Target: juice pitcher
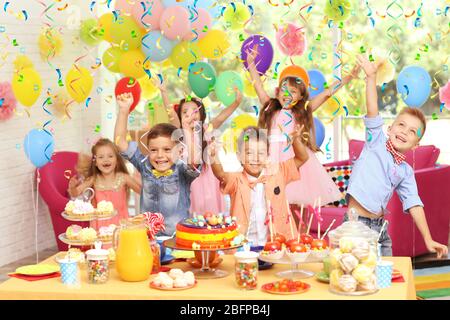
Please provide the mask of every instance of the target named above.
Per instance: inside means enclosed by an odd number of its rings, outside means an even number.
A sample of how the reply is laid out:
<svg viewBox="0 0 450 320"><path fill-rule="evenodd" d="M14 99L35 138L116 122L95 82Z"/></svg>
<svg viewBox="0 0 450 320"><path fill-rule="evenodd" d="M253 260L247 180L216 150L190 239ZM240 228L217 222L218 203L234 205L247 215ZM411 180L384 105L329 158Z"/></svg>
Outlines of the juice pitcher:
<svg viewBox="0 0 450 320"><path fill-rule="evenodd" d="M148 239L143 217L137 217L135 218L125 219L121 220L121 226L114 231L114 248L116 252L116 269L122 281L134 282L148 280L152 269L153 261L153 257Z"/></svg>

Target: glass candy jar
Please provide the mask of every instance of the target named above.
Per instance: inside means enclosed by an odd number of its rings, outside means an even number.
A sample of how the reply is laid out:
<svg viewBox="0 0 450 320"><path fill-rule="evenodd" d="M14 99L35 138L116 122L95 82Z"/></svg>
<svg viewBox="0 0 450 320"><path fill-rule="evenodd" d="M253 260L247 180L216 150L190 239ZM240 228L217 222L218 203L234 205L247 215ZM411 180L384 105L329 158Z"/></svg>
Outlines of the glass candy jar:
<svg viewBox="0 0 450 320"><path fill-rule="evenodd" d="M102 284L107 282L109 278L109 251L101 248L101 242L95 242L95 249L88 250L86 253L87 259L88 282L94 284Z"/></svg>
<svg viewBox="0 0 450 320"><path fill-rule="evenodd" d="M259 255L258 253L251 251L240 251L235 254L235 277L238 288L245 290L257 289L258 260L257 259Z"/></svg>
<svg viewBox="0 0 450 320"><path fill-rule="evenodd" d="M329 232L330 258L330 291L337 294L350 295L364 295L378 292L376 275L377 253L377 245L378 233L357 220L357 216L353 216L350 221L347 221L337 228Z"/></svg>
<svg viewBox="0 0 450 320"><path fill-rule="evenodd" d="M150 240L150 247L152 252L153 258L152 274L153 273L157 273L160 271L161 267L161 262L160 257L161 259L160 247L159 243L155 240Z"/></svg>

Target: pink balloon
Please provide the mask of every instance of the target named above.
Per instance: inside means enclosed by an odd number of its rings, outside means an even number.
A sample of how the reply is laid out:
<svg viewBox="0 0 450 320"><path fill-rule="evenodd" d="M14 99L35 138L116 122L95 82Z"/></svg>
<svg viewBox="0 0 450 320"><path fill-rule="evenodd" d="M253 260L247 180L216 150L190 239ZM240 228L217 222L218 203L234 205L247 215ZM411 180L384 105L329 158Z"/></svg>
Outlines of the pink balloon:
<svg viewBox="0 0 450 320"><path fill-rule="evenodd" d="M115 7L116 10L120 10L122 14L124 14L131 15L134 10L136 6L140 6L139 2L135 0L116 0Z"/></svg>
<svg viewBox="0 0 450 320"><path fill-rule="evenodd" d="M172 6L165 9L161 15L160 24L160 28L162 32L165 37L171 40L179 40L183 38L187 34L191 32L191 24L189 18L189 12L184 8L180 6Z"/></svg>
<svg viewBox="0 0 450 320"><path fill-rule="evenodd" d="M145 11L141 4L139 4L134 7L133 16L140 26L146 29L150 28L151 31L160 29L160 19L163 12L165 8L164 7L160 0L154 0L152 5L148 0L146 6L146 11ZM148 12L148 13L144 15L145 12Z"/></svg>
<svg viewBox="0 0 450 320"><path fill-rule="evenodd" d="M199 8L198 10L197 8L198 15L196 20L191 22L191 30L187 35L184 36L183 40L191 41L192 40L196 38L195 34L192 30L196 30L195 31L198 35L198 39L202 39L207 33L211 27L212 23L212 19L209 12L203 8ZM204 27L207 26L207 28Z"/></svg>
<svg viewBox="0 0 450 320"><path fill-rule="evenodd" d="M276 39L278 46L282 52L286 55L291 56L299 56L303 54L306 49L307 44L305 35L304 34L303 28L290 23L289 22L286 26L279 27L278 31L276 35Z"/></svg>

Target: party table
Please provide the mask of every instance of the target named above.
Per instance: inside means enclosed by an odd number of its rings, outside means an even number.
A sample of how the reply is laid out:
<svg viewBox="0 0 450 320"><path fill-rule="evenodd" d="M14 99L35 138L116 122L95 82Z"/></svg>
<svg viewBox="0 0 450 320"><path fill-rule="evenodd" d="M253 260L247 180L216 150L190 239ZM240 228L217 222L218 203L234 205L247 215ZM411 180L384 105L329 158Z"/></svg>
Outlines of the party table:
<svg viewBox="0 0 450 320"><path fill-rule="evenodd" d="M216 279L199 279L197 284L194 288L178 291L163 291L150 288L149 283L155 275L151 275L147 281L139 282L124 282L120 280L115 269L111 268L110 279L106 284L87 284L87 272L85 268L81 268L81 284L79 288L69 288L62 284L60 278L54 278L31 282L20 279L12 278L0 285L0 299L44 300L49 299L61 300L68 299L80 299L84 300L107 299L119 300L130 299L136 300L140 299L161 300L238 300L273 300L277 299L286 300L361 300L365 299L388 300L397 300L416 299L411 259L407 257L391 257L385 258L394 262L394 268L400 271L406 282L393 283L391 287L383 289L372 295L354 297L332 294L328 289L328 284L320 282L313 277L301 280L310 284L311 288L307 292L293 295L277 295L264 292L259 289L263 284L281 279L274 275L279 271L290 269L287 265L274 265L271 269L259 271L258 276L258 289L249 291L240 290L236 286L234 276L234 256L225 254L219 268L230 272L227 277ZM187 262L180 261L167 265L172 268L179 268L185 271L193 269ZM301 264L302 269L318 272L322 269L321 263ZM41 263L55 264L54 256Z"/></svg>

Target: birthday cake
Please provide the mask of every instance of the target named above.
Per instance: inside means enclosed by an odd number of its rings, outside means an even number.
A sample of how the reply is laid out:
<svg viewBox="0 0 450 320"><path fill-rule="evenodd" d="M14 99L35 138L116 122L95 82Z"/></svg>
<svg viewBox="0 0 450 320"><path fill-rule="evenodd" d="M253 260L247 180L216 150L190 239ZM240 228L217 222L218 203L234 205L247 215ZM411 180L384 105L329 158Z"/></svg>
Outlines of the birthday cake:
<svg viewBox="0 0 450 320"><path fill-rule="evenodd" d="M236 219L228 216L226 217L220 214L218 215L208 214L203 215L196 215L192 218L185 219L176 225L176 244L181 247L191 248L195 250L202 249L216 249L233 247L241 244L245 240L244 236L238 233Z"/></svg>

